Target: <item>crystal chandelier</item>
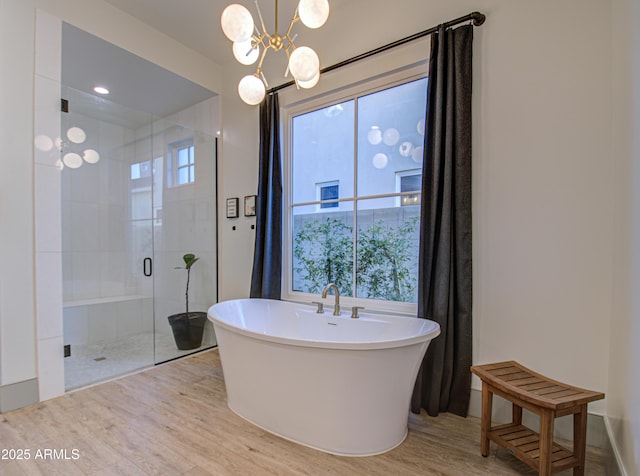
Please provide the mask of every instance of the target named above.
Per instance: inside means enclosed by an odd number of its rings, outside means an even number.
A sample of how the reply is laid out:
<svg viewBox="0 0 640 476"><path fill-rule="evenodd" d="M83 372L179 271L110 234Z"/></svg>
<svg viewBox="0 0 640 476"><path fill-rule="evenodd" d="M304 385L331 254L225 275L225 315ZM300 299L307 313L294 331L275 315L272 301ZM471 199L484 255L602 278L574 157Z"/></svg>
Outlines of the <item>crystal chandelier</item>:
<svg viewBox="0 0 640 476"><path fill-rule="evenodd" d="M269 49L276 51L284 50L288 59L288 65L285 77L291 72L297 86L303 88L310 88L317 84L320 74L318 57L314 50L305 46L297 47L294 43L295 35L291 37L293 25L299 20L308 28L320 28L329 16L329 0L300 0L297 8L284 35L278 34L278 0L275 0L275 33L269 35L264 23L257 0L255 0L262 32L255 25L252 15L246 7L238 4L231 4L226 7L221 16L221 25L224 33L233 43L233 55L241 64L248 65L254 64L259 59L258 67L255 73L242 78L238 86L238 93L244 102L251 105L259 104L264 98L268 85L262 70L264 60Z"/></svg>

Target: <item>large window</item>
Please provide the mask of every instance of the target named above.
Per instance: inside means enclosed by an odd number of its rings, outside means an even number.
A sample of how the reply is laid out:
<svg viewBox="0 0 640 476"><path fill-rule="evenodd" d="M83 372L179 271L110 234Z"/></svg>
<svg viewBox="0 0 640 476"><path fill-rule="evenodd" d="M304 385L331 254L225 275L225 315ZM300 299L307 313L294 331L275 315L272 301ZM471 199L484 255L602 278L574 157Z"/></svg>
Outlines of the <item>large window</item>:
<svg viewBox="0 0 640 476"><path fill-rule="evenodd" d="M289 152L286 156L290 185L288 203L287 229L291 232L284 276L290 293L318 294L329 281L337 285L342 296L370 300L412 303L417 302L417 268L419 225L419 204L426 104L427 79L425 77L359 94L296 111L288 121Z"/></svg>

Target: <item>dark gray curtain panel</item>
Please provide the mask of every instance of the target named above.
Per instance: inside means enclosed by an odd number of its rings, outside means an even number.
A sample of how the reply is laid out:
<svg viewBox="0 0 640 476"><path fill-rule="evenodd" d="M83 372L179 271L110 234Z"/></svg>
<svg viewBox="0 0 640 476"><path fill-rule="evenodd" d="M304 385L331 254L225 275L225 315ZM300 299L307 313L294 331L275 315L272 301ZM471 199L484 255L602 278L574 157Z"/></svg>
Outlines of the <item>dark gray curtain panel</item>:
<svg viewBox="0 0 640 476"><path fill-rule="evenodd" d="M277 93L269 93L260 106L260 137L259 160L259 173L256 209L256 234L250 294L251 298L263 298L280 299L281 295L282 218L282 188L279 127L279 103Z"/></svg>
<svg viewBox="0 0 640 476"><path fill-rule="evenodd" d="M472 227L471 204L471 115L473 26L467 25L454 29L445 30L442 26L431 38L431 45L422 186L420 245L419 252L418 317L434 320L441 326L441 335L431 342L419 373L411 403L411 410L418 414L423 407L432 417L446 411L466 417L468 410L471 379L470 367L472 363Z"/></svg>

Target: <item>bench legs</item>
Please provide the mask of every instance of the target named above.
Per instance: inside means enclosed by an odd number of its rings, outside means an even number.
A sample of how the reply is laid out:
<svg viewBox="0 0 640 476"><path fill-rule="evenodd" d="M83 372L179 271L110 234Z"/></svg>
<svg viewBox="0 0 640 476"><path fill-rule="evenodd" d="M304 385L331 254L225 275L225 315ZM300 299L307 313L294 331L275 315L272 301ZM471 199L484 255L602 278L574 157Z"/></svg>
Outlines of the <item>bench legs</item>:
<svg viewBox="0 0 640 476"><path fill-rule="evenodd" d="M585 404L580 406L580 410L574 414L574 418L573 433L574 433L573 450L574 457L578 460L579 466L574 467L573 472L573 476L583 476L585 469L585 457L587 420L587 404Z"/></svg>
<svg viewBox="0 0 640 476"><path fill-rule="evenodd" d="M522 423L522 407L518 406L517 404L513 403L512 406L512 423L515 425L521 425Z"/></svg>
<svg viewBox="0 0 640 476"><path fill-rule="evenodd" d="M539 456L539 476L547 476L552 474L553 437L556 414L553 410L540 409ZM574 433L573 454L579 463L573 470L573 476L584 476L585 466L585 456L587 421L587 405L583 404L574 415L573 429ZM483 383L482 388L481 446L481 455L487 457L490 452L490 441L489 434L491 430L492 420L493 393L490 385ZM522 425L523 408L512 401L512 424L517 425Z"/></svg>
<svg viewBox="0 0 640 476"><path fill-rule="evenodd" d="M539 476L546 476L551 475L553 438L555 413L551 410L543 409L540 415L539 449L540 453L539 458Z"/></svg>
<svg viewBox="0 0 640 476"><path fill-rule="evenodd" d="M490 447L490 441L488 435L491 428L493 393L489 390L488 385L483 382L482 387L482 405L481 428L481 452L482 456L486 457L489 455Z"/></svg>

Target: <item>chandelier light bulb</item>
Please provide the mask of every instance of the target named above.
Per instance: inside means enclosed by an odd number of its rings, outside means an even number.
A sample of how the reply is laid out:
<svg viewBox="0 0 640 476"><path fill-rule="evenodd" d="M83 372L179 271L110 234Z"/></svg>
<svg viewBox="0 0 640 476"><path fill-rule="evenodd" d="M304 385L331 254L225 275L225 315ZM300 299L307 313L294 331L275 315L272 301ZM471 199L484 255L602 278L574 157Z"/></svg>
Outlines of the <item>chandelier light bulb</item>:
<svg viewBox="0 0 640 476"><path fill-rule="evenodd" d="M313 29L321 27L326 21L329 15L330 8L328 0L300 0L298 7L298 12L300 19L305 26Z"/></svg>
<svg viewBox="0 0 640 476"><path fill-rule="evenodd" d="M253 33L254 25L253 17L247 8L238 4L231 4L226 7L221 16L221 25L224 33L232 42L242 42L250 39Z"/></svg>
<svg viewBox="0 0 640 476"><path fill-rule="evenodd" d="M295 23L300 21L309 28L320 28L326 21L329 14L329 0L300 0L284 36L278 32L278 1L275 2L275 33L268 33L257 0L254 0L258 11L259 25L256 25L250 11L241 4L233 3L227 6L223 11L220 18L221 26L224 33L233 43L233 55L240 64L247 65L258 64L255 74L243 77L238 86L239 93L244 102L253 105L259 104L265 96L268 83L263 71L263 63L269 50L286 52L289 61L285 74L286 78L290 72L299 88L310 89L318 83L320 74L320 65L318 55L309 47L297 48L294 42L297 35L290 36Z"/></svg>
<svg viewBox="0 0 640 476"><path fill-rule="evenodd" d="M79 127L72 127L68 129L66 134L69 140L77 144L83 143L86 139L86 134L84 130Z"/></svg>
<svg viewBox="0 0 640 476"><path fill-rule="evenodd" d="M377 169L383 169L387 166L388 162L388 158L386 154L382 153L376 153L373 158L372 161L373 166Z"/></svg>
<svg viewBox="0 0 640 476"><path fill-rule="evenodd" d="M304 46L295 49L291 55L289 61L289 70L296 80L306 82L304 81L309 81L319 74L319 58L313 49Z"/></svg>
<svg viewBox="0 0 640 476"><path fill-rule="evenodd" d="M258 45L252 46L253 39L251 38L247 40L242 42L233 42L233 52L234 56L238 62L244 65L250 65L256 62L259 56L260 51Z"/></svg>
<svg viewBox="0 0 640 476"><path fill-rule="evenodd" d="M77 153L68 153L64 155L63 160L64 165L69 168L74 169L78 168L82 166L83 160Z"/></svg>
<svg viewBox="0 0 640 476"><path fill-rule="evenodd" d="M319 81L320 75L319 70L317 74L310 80L308 81L297 81L297 83L300 88L306 89L310 89L314 87Z"/></svg>
<svg viewBox="0 0 640 476"><path fill-rule="evenodd" d="M371 126L370 130L368 131L367 138L369 143L373 145L375 145L379 144L382 140L382 132L379 127L374 125L375 126Z"/></svg>
<svg viewBox="0 0 640 476"><path fill-rule="evenodd" d="M423 162L423 156L424 150L422 146L418 146L413 149L411 153L411 157L414 162L419 163L419 164Z"/></svg>
<svg viewBox="0 0 640 476"><path fill-rule="evenodd" d="M405 157L409 157L410 156L413 149L413 145L410 141L405 141L400 144L399 148L399 152L401 156Z"/></svg>
<svg viewBox="0 0 640 476"><path fill-rule="evenodd" d="M242 100L249 105L258 105L264 98L266 92L264 82L254 75L248 75L242 78L238 86L238 92Z"/></svg>
<svg viewBox="0 0 640 476"><path fill-rule="evenodd" d="M54 141L47 135L42 134L35 137L34 143L37 149L44 152L47 152L53 149L54 145Z"/></svg>
<svg viewBox="0 0 640 476"><path fill-rule="evenodd" d="M98 162L100 160L100 156L98 152L96 150L92 149L85 149L83 153L83 157L84 161L90 164L94 164Z"/></svg>
<svg viewBox="0 0 640 476"><path fill-rule="evenodd" d="M400 136L400 134L398 130L394 128L389 128L384 131L383 136L383 141L386 145L390 146L394 146L399 140Z"/></svg>

